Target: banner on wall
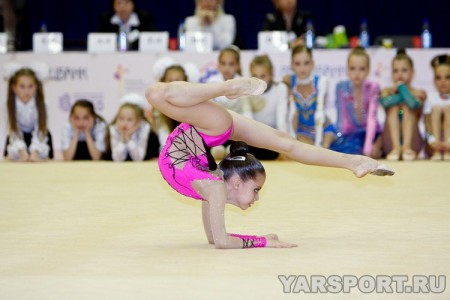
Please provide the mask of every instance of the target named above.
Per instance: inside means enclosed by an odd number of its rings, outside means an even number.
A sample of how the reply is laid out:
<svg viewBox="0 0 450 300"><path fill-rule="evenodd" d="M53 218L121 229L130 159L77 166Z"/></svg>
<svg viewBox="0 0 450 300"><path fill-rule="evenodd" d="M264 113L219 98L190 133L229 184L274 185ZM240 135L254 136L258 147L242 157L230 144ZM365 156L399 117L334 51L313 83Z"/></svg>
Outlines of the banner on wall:
<svg viewBox="0 0 450 300"><path fill-rule="evenodd" d="M218 52L200 54L179 52L155 53L141 53L137 52L102 54L76 53L44 54L22 53L7 54L0 56L1 66L13 60L25 65L38 61L46 62L50 68L50 77L44 84L44 90L48 113L48 125L54 140L54 147L57 158L61 158L60 149L60 135L63 124L67 121L70 108L77 99L87 99L93 102L98 113L103 116L106 120L111 121L119 106L119 101L122 96L128 93L137 93L144 94L147 86L156 80L153 75L153 66L157 60L164 56L170 56L174 61L179 63L190 62L196 65L200 72L200 80L204 81L207 77L217 73L217 66ZM334 92L337 81L346 79L346 64L349 49L337 50L314 50L315 73L329 77L329 85L327 99L327 111L333 121L336 117L334 106ZM429 65L430 60L436 55L449 52L448 49L411 49L407 51L414 60L416 73L413 85L431 92L434 90L432 70ZM369 54L371 58L371 70L369 79L377 82L383 87L391 84L390 67L391 61L395 54L395 49L369 49ZM290 73L290 52L268 54L274 65L275 80L280 81L284 75ZM1 81L0 89L4 94L0 103L0 158L3 155L7 130L7 118L6 105L7 81ZM249 76L249 64L254 56L261 53L254 51L241 51L241 65L243 76Z"/></svg>

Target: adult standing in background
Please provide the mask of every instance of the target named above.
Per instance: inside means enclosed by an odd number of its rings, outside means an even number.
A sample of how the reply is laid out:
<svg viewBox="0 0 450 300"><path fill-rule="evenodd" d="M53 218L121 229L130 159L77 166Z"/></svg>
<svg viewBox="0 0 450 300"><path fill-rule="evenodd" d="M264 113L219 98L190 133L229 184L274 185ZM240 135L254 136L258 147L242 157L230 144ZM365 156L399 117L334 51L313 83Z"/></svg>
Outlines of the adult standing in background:
<svg viewBox="0 0 450 300"><path fill-rule="evenodd" d="M30 19L27 13L27 0L0 0L0 32L5 32L7 35L7 51L23 50L27 50L31 49L31 40Z"/></svg>
<svg viewBox="0 0 450 300"><path fill-rule="evenodd" d="M287 31L289 35L290 47L292 48L298 45L305 45L305 34L307 21L312 18L312 14L309 12L297 10L297 0L273 0L276 12L267 14L261 31Z"/></svg>
<svg viewBox="0 0 450 300"><path fill-rule="evenodd" d="M137 50L138 48L139 33L142 31L155 31L155 27L151 15L147 12L138 9L135 0L112 0L112 11L104 13L100 16L98 32L109 32L118 33L121 31L126 31L130 50Z"/></svg>
<svg viewBox="0 0 450 300"><path fill-rule="evenodd" d="M236 37L236 21L233 15L225 14L223 7L223 0L196 0L196 5L195 14L186 18L185 23L185 27L186 31L200 31L212 33L213 39L213 50L221 50L233 44Z"/></svg>

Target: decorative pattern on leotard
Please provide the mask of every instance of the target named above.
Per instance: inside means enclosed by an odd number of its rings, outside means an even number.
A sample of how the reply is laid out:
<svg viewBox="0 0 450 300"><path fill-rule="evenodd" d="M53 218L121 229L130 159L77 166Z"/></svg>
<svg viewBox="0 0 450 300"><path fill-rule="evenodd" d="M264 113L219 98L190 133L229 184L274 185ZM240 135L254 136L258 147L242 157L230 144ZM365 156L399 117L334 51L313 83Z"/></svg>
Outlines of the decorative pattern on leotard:
<svg viewBox="0 0 450 300"><path fill-rule="evenodd" d="M214 146L223 140L227 140L232 131L229 130L224 134L217 137L209 137L199 132L192 126L188 124L182 123L170 134L159 158L159 166L164 179L178 192L186 196L202 200L204 198L198 194L192 186L192 182L196 180L223 180L221 171L217 169L217 165L209 151L209 146ZM204 142L209 139L211 143Z"/></svg>
<svg viewBox="0 0 450 300"><path fill-rule="evenodd" d="M171 141L172 146L166 154L171 158L173 167L180 165L179 169L183 169L184 165L182 165L188 161L194 162L194 165L205 171L207 170L202 165L199 156L208 154L205 148L204 142L196 129L194 127L190 127L187 131L182 128L179 128L179 135L175 136ZM199 139L200 139L203 145L198 145Z"/></svg>
<svg viewBox="0 0 450 300"><path fill-rule="evenodd" d="M351 81L347 80L338 83L336 89L337 126L339 133L338 138L331 147L332 150L352 154L356 154L371 153L374 140L381 131L381 128L377 121L377 116L378 102L380 91L378 84L368 81L364 81L363 85L361 103L358 102L354 95L353 85Z"/></svg>
<svg viewBox="0 0 450 300"><path fill-rule="evenodd" d="M309 138L314 141L315 139L315 121L314 117L317 107L318 85L319 80L319 76L315 75L312 82L314 90L308 97L304 98L302 94L298 92L297 87L297 77L294 73L291 78L291 89L298 115L298 119L296 121L298 127L293 129L296 131L297 135L303 135ZM335 129L328 119L325 120L324 131L325 134L335 134Z"/></svg>

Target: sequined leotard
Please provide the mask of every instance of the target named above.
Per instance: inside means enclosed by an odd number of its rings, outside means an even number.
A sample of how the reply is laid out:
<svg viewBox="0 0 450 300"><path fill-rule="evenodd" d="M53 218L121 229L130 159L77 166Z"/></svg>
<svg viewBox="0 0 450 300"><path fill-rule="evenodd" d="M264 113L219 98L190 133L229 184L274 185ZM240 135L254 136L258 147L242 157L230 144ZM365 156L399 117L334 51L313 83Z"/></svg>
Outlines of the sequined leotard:
<svg viewBox="0 0 450 300"><path fill-rule="evenodd" d="M305 99L297 90L297 77L294 73L291 78L291 88L293 97L295 101L295 106L297 110L298 114L297 126L296 131L297 135L303 135L309 138L314 141L315 139L315 122L314 115L316 111L317 107L318 86L319 78L318 76L314 76L313 83L315 91ZM333 125L327 119L324 128L324 134L335 134L335 129Z"/></svg>

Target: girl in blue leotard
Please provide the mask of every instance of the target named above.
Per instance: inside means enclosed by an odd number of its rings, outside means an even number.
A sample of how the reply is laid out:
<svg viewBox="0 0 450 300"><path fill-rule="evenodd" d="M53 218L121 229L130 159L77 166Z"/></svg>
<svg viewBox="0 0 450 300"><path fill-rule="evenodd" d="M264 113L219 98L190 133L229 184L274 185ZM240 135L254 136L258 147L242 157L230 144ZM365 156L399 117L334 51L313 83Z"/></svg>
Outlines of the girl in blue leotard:
<svg viewBox="0 0 450 300"><path fill-rule="evenodd" d="M335 137L336 132L334 127L325 115L325 92L327 87L326 80L323 76L313 75L314 63L311 49L304 46L297 46L292 49L291 61L291 67L294 74L285 76L283 80L290 88L290 109L294 111L293 122L293 127L298 139L303 142L328 148Z"/></svg>

